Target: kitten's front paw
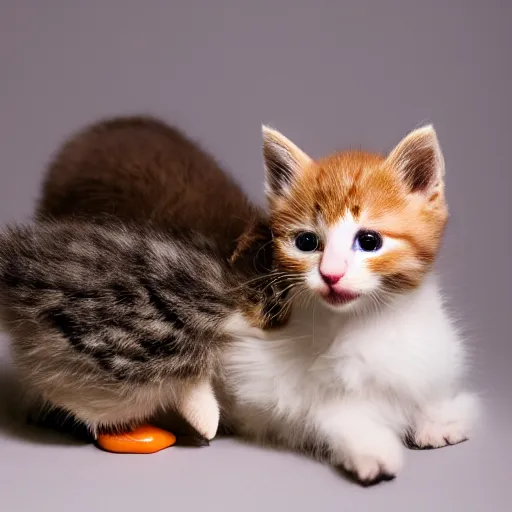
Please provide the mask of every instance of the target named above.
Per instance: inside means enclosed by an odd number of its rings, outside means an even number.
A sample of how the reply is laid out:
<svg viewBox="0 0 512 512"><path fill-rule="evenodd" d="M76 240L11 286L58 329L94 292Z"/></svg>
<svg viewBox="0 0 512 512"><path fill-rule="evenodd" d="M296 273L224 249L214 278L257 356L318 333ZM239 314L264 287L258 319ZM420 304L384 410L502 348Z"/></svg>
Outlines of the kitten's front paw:
<svg viewBox="0 0 512 512"><path fill-rule="evenodd" d="M372 440L368 439L364 445L354 446L344 456L342 467L364 485L371 485L384 480L390 480L394 478L400 470L403 464L403 457L402 448L398 439L391 432L377 433Z"/></svg>
<svg viewBox="0 0 512 512"><path fill-rule="evenodd" d="M468 439L469 435L465 426L462 422L438 423L427 421L419 425L411 440L411 447L421 449L438 448L450 445L458 444Z"/></svg>
<svg viewBox="0 0 512 512"><path fill-rule="evenodd" d="M181 400L178 406L178 411L189 424L207 441L211 441L215 436L218 428L220 415L218 403L211 385L210 381L203 381L194 385L190 385L188 389L184 390Z"/></svg>
<svg viewBox="0 0 512 512"><path fill-rule="evenodd" d="M453 399L443 401L433 405L428 406L420 415L417 420L414 430L407 440L411 448L427 449L432 448L438 448L450 445L458 444L468 439L478 412L478 400L474 395L462 393Z"/></svg>

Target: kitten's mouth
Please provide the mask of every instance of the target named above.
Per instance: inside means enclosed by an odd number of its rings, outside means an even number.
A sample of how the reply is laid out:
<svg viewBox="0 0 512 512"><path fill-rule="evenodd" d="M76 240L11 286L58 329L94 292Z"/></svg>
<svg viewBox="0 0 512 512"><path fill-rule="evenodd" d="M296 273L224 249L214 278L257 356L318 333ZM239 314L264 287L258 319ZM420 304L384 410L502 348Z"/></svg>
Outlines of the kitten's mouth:
<svg viewBox="0 0 512 512"><path fill-rule="evenodd" d="M338 306L339 305L343 305L351 302L355 300L360 297L360 294L343 290L339 291L330 288L327 293L322 294L322 298L327 302L332 305Z"/></svg>

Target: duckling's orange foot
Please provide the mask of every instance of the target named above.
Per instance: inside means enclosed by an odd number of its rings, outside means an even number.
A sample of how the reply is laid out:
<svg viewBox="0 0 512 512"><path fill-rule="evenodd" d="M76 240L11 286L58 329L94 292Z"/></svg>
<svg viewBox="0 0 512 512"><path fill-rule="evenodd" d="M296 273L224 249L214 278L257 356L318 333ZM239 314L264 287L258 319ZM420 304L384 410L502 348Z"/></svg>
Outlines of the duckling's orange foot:
<svg viewBox="0 0 512 512"><path fill-rule="evenodd" d="M121 434L102 434L98 435L97 442L98 446L104 450L115 453L148 454L158 452L175 444L176 438L173 434L169 432L151 425L144 425L138 427L131 431Z"/></svg>

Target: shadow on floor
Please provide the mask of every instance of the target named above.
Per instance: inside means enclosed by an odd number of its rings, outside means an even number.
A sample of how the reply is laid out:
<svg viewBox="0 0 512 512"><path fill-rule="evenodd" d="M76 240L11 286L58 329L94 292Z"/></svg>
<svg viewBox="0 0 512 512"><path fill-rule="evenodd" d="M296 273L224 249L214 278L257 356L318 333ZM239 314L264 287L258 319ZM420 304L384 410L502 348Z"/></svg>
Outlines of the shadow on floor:
<svg viewBox="0 0 512 512"><path fill-rule="evenodd" d="M54 429L46 428L42 425L37 427L31 420L29 412L23 405L23 392L14 372L8 365L2 364L0 367L0 431L6 436L23 440L32 443L40 444L65 445L75 445L86 444L86 440L80 438L80 436L74 436L67 432L60 432Z"/></svg>
<svg viewBox="0 0 512 512"><path fill-rule="evenodd" d="M23 392L14 372L8 365L0 364L0 433L5 436L18 439L28 443L49 445L82 446L93 444L94 440L85 427L78 425L72 421L63 421L62 413L50 414L45 417L45 421L31 419L30 412L22 407ZM177 434L177 446L194 448L208 446L208 442L201 438L183 419L176 415L165 413L153 419L151 423ZM249 440L237 439L242 443L273 451L290 452L281 446L270 446L264 447ZM342 470L334 469L348 482L357 483ZM231 433L220 429L217 439L229 437L233 437ZM311 457L313 454L302 454ZM323 458L318 455L314 459Z"/></svg>
<svg viewBox="0 0 512 512"><path fill-rule="evenodd" d="M40 444L65 445L76 446L94 444L94 439L85 425L67 416L63 411L55 410L44 414L31 412L28 407L23 407L23 391L12 368L8 365L0 364L0 432L9 437L24 440L31 443ZM177 436L177 445L184 447L197 447L208 446L209 443L198 434L180 417L171 413L161 413L150 422L155 425L172 432Z"/></svg>

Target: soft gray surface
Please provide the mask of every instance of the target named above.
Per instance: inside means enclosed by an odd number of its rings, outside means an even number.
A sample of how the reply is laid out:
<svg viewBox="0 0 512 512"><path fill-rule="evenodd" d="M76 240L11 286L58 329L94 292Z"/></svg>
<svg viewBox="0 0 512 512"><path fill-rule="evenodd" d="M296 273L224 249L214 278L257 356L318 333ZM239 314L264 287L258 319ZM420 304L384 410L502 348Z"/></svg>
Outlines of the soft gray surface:
<svg viewBox="0 0 512 512"><path fill-rule="evenodd" d="M0 421L0 510L10 511L184 510L333 510L452 511L511 510L510 476L512 407L512 380L508 369L512 351L509 331L511 224L511 83L512 4L508 0L415 2L347 0L174 1L54 0L0 0L0 221L19 220L30 215L44 165L63 138L79 126L105 115L149 111L180 123L223 160L256 200L261 200L260 122L272 123L314 156L351 145L387 150L409 130L426 121L434 121L447 159L448 194L452 215L441 266L454 307L459 311L475 348L474 381L486 398L486 413L478 437L460 446L425 452L408 452L406 468L396 481L366 490L351 484L329 468L295 455L269 451L224 439L205 449L176 448L151 456L114 456L90 447L70 445L15 424L11 429L3 406ZM11 396L5 344L2 339L1 399Z"/></svg>

